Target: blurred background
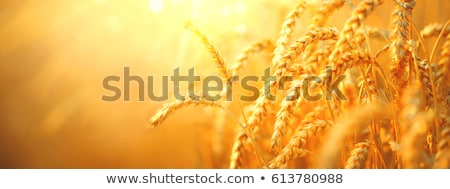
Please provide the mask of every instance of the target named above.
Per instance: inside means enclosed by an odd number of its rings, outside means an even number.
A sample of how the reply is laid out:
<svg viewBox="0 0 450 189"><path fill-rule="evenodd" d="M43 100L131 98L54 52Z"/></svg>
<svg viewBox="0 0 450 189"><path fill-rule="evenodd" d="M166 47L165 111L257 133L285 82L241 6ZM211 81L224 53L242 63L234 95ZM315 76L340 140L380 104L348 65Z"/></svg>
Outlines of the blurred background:
<svg viewBox="0 0 450 189"><path fill-rule="evenodd" d="M131 101L103 102L101 95L111 95L102 86L103 79L111 74L123 77L123 67L130 67L131 74L144 77L155 76L155 89L161 89L161 75L172 75L174 68L179 67L182 73L193 67L198 75L215 75L215 68L205 50L197 38L183 27L186 22L190 21L200 28L217 45L228 63L247 46L264 39L275 40L284 17L295 4L296 0L223 0L219 1L199 0L52 0L0 0L0 168L226 168L234 130L230 128L221 133L221 141L212 142L217 136L211 122L214 115L207 109L188 109L176 113L157 129L146 130L146 121L161 108L164 102L154 102L147 98L142 102L138 101L136 85L132 87ZM449 0L417 1L414 18L416 25L421 28L428 23L437 22L445 23L449 18ZM373 26L389 28L389 19L393 1L387 1L366 21ZM328 22L340 29L350 12L350 8L347 4ZM311 12L306 12L298 25L298 33L304 32ZM219 148L221 153L210 153ZM312 0L311 5L321 2ZM182 91L188 87L183 86Z"/></svg>

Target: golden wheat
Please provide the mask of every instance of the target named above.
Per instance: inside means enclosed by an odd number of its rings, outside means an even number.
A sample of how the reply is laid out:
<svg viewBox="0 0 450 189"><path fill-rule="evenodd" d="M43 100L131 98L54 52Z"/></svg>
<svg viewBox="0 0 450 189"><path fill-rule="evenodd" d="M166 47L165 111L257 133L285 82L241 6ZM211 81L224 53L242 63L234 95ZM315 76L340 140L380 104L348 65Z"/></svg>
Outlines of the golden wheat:
<svg viewBox="0 0 450 189"><path fill-rule="evenodd" d="M260 86L259 95L254 102L226 101L210 102L201 99L176 102L164 106L150 121L152 126L158 126L171 114L182 107L193 106L214 106L222 109L229 108L236 102L239 107L229 111L239 117L231 123L240 127L222 129L236 130L234 138L223 138L223 145L230 147L226 154L229 168L450 168L449 92L448 88L450 57L450 28L447 24L431 23L422 28L411 29L416 26L412 17L416 2L412 0L396 0L392 12L390 29L373 26L365 19L384 1L378 0L362 0L356 5L349 5L353 11L343 24L342 30L326 22L332 14L351 2L342 0L330 0L315 5L301 1L293 7L282 22L280 31L276 39L263 39L244 49L229 69L219 51L201 31L189 23L188 28L198 35L212 57L222 79L226 82L232 76L240 76L244 70L251 70L257 66L248 63L251 56L257 56L260 51L272 51L272 56L265 62L270 63L271 73L276 79L267 85ZM295 31L299 26L298 22L309 10L313 10L311 19L304 32ZM305 85L305 79L317 73L320 82ZM321 95L322 99L312 100L302 95L306 92ZM434 49L429 49L424 42L429 40L433 37L437 38ZM335 89L329 89L331 82L341 76L345 76ZM342 90L346 99L341 99L336 89ZM268 99L267 93L274 94L278 99ZM286 90L280 89L285 83L290 87ZM285 76L292 76L293 80L286 80ZM240 92L238 88L227 92ZM374 41L381 44L381 48L376 45ZM227 114L218 114L215 116L227 116Z"/></svg>

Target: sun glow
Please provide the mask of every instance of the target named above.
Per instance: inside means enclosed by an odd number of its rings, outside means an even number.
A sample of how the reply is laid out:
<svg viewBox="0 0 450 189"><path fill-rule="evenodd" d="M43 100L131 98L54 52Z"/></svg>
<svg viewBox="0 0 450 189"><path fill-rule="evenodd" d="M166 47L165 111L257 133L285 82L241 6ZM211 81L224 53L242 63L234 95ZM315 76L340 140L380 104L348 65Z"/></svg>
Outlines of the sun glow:
<svg viewBox="0 0 450 189"><path fill-rule="evenodd" d="M150 10L154 13L158 13L162 12L163 8L164 8L164 4L162 0L150 0L148 6Z"/></svg>

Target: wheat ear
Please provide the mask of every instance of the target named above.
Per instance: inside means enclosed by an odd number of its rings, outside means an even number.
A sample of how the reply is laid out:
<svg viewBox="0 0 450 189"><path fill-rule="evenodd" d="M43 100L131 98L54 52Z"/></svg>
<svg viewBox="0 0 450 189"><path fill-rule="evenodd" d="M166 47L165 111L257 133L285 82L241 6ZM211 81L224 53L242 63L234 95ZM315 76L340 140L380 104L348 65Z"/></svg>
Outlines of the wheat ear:
<svg viewBox="0 0 450 189"><path fill-rule="evenodd" d="M282 101L281 107L278 112L276 116L276 120L274 126L274 130L271 139L271 151L277 153L279 152L281 145L281 140L282 138L285 134L287 125L293 114L295 109L296 109L296 105L298 105L297 101L298 101L302 100L300 92L300 88L301 88L303 84L302 80L297 80L292 83L292 84L291 88L287 91L285 100Z"/></svg>
<svg viewBox="0 0 450 189"><path fill-rule="evenodd" d="M225 64L224 60L218 49L207 36L203 33L195 26L192 23L188 22L185 26L186 28L198 36L203 44L210 54L216 66L220 76L222 77L223 81L228 81L229 77L230 79L230 74L228 69Z"/></svg>
<svg viewBox="0 0 450 189"><path fill-rule="evenodd" d="M183 101L179 101L168 103L165 104L163 108L158 111L150 120L149 123L151 128L154 128L158 126L165 120L169 117L168 116L181 109L186 107L193 106L197 106L216 107L220 107L220 104L215 103L215 102L203 100L197 100L190 99Z"/></svg>
<svg viewBox="0 0 450 189"><path fill-rule="evenodd" d="M300 16L307 6L307 3L303 0L301 0L287 15L283 23L282 24L281 29L279 33L279 36L275 44L274 54L271 67L274 68L278 66L279 61L286 52L290 45L293 33L295 29L296 23Z"/></svg>
<svg viewBox="0 0 450 189"><path fill-rule="evenodd" d="M440 135L440 139L437 146L437 150L435 158L435 162L433 168L449 169L450 167L450 126L447 125L447 126L442 129Z"/></svg>
<svg viewBox="0 0 450 189"><path fill-rule="evenodd" d="M285 73L289 71L293 61L304 51L306 47L316 41L321 40L335 39L337 37L337 33L336 29L332 28L317 28L306 33L305 36L297 40L294 44L290 46L287 52L281 59L275 71L274 75L277 81L271 82L269 86L264 86L259 97L256 102L255 110L251 116L250 115L248 126L250 130L261 122L265 114L267 104L271 102L266 98L267 94L273 91L275 92L279 85L279 84L285 81L283 81Z"/></svg>
<svg viewBox="0 0 450 189"><path fill-rule="evenodd" d="M410 65L412 58L411 54L408 50L407 42L410 38L410 26L412 11L415 5L415 0L400 0L397 1L392 15L391 24L392 25L391 36L392 43L390 48L392 59L390 67L390 71L394 82L397 88L397 91L401 91L406 85L408 79L407 71Z"/></svg>
<svg viewBox="0 0 450 189"><path fill-rule="evenodd" d="M329 123L324 120L315 120L314 122L308 123L299 129L279 155L275 157L273 161L269 164L269 168L278 168L286 163L291 160L301 157L308 154L306 150L303 148L307 141L316 134L325 128Z"/></svg>
<svg viewBox="0 0 450 189"><path fill-rule="evenodd" d="M264 40L253 44L245 49L243 52L238 55L233 65L232 66L231 71L233 75L234 76L240 75L239 74L240 70L242 69L246 66L250 56L253 54L260 52L273 46L272 41L268 40Z"/></svg>
<svg viewBox="0 0 450 189"><path fill-rule="evenodd" d="M330 0L332 1L327 1L319 5L317 13L315 14L311 20L311 24L308 27L308 29L312 29L318 27L323 27L329 17L333 12L333 11L337 10L343 6L345 2L344 0Z"/></svg>
<svg viewBox="0 0 450 189"><path fill-rule="evenodd" d="M429 24L423 28L420 32L421 37L425 39L433 37L437 37L441 32L441 31L445 32L442 34L445 36L449 34L450 32L450 26L449 26L444 29L444 24L432 23L433 24Z"/></svg>
<svg viewBox="0 0 450 189"><path fill-rule="evenodd" d="M362 168L362 163L363 165L365 161L368 154L369 148L368 150L369 146L370 146L368 141L364 141L366 142L362 142L355 144L350 156L347 160L345 167L347 169L357 169Z"/></svg>
<svg viewBox="0 0 450 189"><path fill-rule="evenodd" d="M342 53L350 50L350 43L352 40L352 38L359 27L362 26L363 19L367 17L374 9L374 8L383 3L383 0L364 0L358 4L356 8L352 11L352 15L350 17L345 23L343 28L339 35L339 39L336 43L335 47L329 58L329 63L333 63Z"/></svg>

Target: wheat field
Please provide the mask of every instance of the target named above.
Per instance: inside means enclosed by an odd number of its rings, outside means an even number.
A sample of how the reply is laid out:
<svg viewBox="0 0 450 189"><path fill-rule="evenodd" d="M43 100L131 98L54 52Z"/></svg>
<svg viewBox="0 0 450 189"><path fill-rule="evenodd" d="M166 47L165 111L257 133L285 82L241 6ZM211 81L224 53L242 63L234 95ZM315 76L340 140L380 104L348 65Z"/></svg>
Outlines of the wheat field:
<svg viewBox="0 0 450 189"><path fill-rule="evenodd" d="M378 0L363 0L357 3L341 0L317 1L316 3L301 1L292 5L280 27L278 38L272 40L263 38L246 48L233 61L225 62L220 53L220 46L216 46L201 30L189 23L187 27L199 38L212 58L209 62L217 68L217 74L228 83L231 76L238 76L259 66L266 66L272 69L271 75L277 78L267 86L260 87L260 96L253 102L227 101L223 98L217 101L209 101L203 98L192 99L168 103L148 121L151 128L164 127L163 121L179 110L193 106L204 106L213 112L214 119L208 137L211 141L211 149L204 149L220 156L227 155L228 168L432 168L450 168L450 127L449 100L450 20L444 23L429 23L420 29L414 21L415 0L386 1ZM347 75L338 86L343 92L345 99L333 94L326 94L330 83L324 82L305 87L303 80L312 73L327 82L344 74ZM384 3L393 3L388 27L373 26L366 19ZM340 20L343 26L339 27L326 21L343 6L351 6L351 13L347 18ZM302 95L299 89L306 90L316 94L329 95L329 98L312 100ZM290 96L295 99L279 98L273 101L263 95L265 89L280 97ZM302 26L304 31L298 33L296 25L304 19L303 14L309 14L307 26ZM292 76L294 80L287 82L288 90L278 90L281 83L286 84L281 76ZM222 138L224 130L233 130L234 138ZM233 93L243 92L237 86L227 83ZM222 142L233 144L229 149L220 148Z"/></svg>
<svg viewBox="0 0 450 189"><path fill-rule="evenodd" d="M382 169L427 168L450 168L449 82L450 40L450 0L444 0L221 0L64 0L26 0L22 1L2 0L0 4L0 72L0 168L230 168L234 169L257 168L359 168ZM177 68L184 76L192 67L200 78L192 87L183 82L179 88L181 94L199 95L182 101L173 98L174 92L170 83L167 100L157 101L146 98L141 102L139 83L132 82L129 102L122 99L111 102L103 101L101 96L111 94L102 84L107 76L121 76L121 81L111 83L123 91L124 67L128 67L131 74L143 78L146 83L148 75L155 78L153 87L155 94L161 94L164 87L160 77L171 77ZM214 101L207 100L202 84L210 76L218 77L224 84L224 89L214 92L224 97ZM260 79L267 71L276 79L267 86ZM250 81L251 89L241 83L242 79L249 76L258 76L258 81ZM310 76L323 82L304 83ZM274 99L265 98L266 91L274 95ZM241 81L230 81L238 75ZM240 96L253 97L241 101ZM145 83L145 92L149 86Z"/></svg>

